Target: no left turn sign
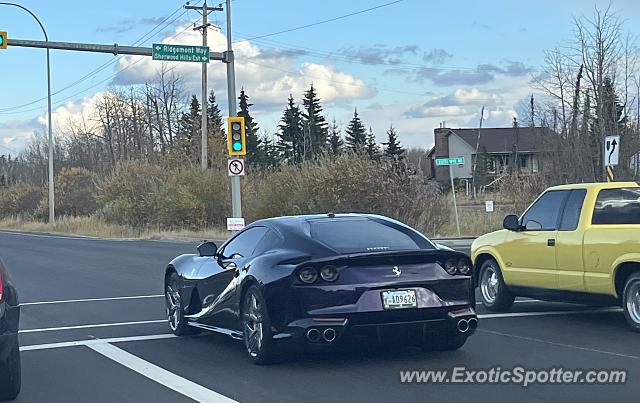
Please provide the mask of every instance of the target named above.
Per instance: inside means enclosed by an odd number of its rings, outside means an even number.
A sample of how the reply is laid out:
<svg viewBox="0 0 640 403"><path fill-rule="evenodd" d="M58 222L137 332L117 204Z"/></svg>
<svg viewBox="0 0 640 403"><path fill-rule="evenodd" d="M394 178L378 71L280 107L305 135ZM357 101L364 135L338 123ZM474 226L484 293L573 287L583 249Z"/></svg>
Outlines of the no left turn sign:
<svg viewBox="0 0 640 403"><path fill-rule="evenodd" d="M244 159L229 159L228 162L228 172L229 176L244 176L245 174L245 164Z"/></svg>

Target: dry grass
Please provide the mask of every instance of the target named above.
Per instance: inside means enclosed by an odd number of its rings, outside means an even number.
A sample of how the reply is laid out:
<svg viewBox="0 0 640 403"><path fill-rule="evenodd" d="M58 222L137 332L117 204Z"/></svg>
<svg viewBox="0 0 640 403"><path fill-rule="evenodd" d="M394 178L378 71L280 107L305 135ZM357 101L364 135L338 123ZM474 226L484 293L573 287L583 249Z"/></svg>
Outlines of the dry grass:
<svg viewBox="0 0 640 403"><path fill-rule="evenodd" d="M505 216L511 212L503 209L497 209L491 213L485 212L483 204L480 208L459 208L459 214L460 228L461 236L479 236L502 228L502 223ZM436 234L426 234L434 238L443 237L456 237L458 236L453 208L452 206L449 219Z"/></svg>
<svg viewBox="0 0 640 403"><path fill-rule="evenodd" d="M139 230L132 227L108 223L93 216L81 216L77 217L66 217L58 218L53 226L41 221L26 220L18 218L7 218L0 220L0 230L8 230L67 235L85 236L118 239L141 239L191 241L205 239L219 241L227 239L229 235L228 231L220 229L208 229L200 231L191 231L187 230L173 231L148 230Z"/></svg>

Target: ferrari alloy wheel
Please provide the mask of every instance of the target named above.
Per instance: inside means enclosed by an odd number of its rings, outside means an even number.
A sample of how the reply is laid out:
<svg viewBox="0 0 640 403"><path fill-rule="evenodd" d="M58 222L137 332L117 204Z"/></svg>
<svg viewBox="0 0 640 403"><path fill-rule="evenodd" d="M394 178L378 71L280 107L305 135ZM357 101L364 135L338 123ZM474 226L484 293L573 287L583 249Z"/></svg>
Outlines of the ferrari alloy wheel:
<svg viewBox="0 0 640 403"><path fill-rule="evenodd" d="M511 307L515 298L508 289L503 280L498 264L494 260L490 259L482 264L480 271L480 277L479 284L481 299L484 306L491 311L506 311Z"/></svg>
<svg viewBox="0 0 640 403"><path fill-rule="evenodd" d="M629 277L625 285L623 293L623 299L622 303L625 317L630 327L636 332L640 332L640 273L635 273Z"/></svg>
<svg viewBox="0 0 640 403"><path fill-rule="evenodd" d="M244 296L242 308L242 314L243 336L247 353L250 359L257 364L265 364L270 362L273 347L271 327L266 307L266 302L256 286L251 286L247 291Z"/></svg>
<svg viewBox="0 0 640 403"><path fill-rule="evenodd" d="M178 289L178 277L176 273L172 273L166 282L165 289L166 311L169 325L173 333L179 336L194 333L194 329L187 325L184 315L183 307Z"/></svg>
<svg viewBox="0 0 640 403"><path fill-rule="evenodd" d="M5 360L0 360L0 381L0 401L11 400L15 399L18 395L21 389L21 366L19 346L18 342L16 340L15 344L8 355Z"/></svg>

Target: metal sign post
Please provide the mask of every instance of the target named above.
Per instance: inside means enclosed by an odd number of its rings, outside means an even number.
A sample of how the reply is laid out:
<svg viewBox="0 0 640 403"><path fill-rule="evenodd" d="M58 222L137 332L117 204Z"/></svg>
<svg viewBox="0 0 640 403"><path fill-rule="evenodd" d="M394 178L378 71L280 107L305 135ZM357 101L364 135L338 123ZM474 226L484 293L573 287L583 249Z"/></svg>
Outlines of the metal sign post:
<svg viewBox="0 0 640 403"><path fill-rule="evenodd" d="M458 236L462 235L461 234L459 220L457 205L455 189L453 176L452 169L452 165L449 165L449 172L451 181L451 185L453 201L455 214L456 225Z"/></svg>
<svg viewBox="0 0 640 403"><path fill-rule="evenodd" d="M449 166L449 174L451 182L451 186L454 209L455 215L456 225L458 236L462 235L461 234L459 220L454 182L452 168L453 165L464 165L464 157L457 157L453 158L444 158L436 159L435 164L437 166Z"/></svg>
<svg viewBox="0 0 640 403"><path fill-rule="evenodd" d="M236 116L236 95L235 80L234 57L232 46L231 8L231 0L226 0L227 38L227 50L224 54L224 61L227 66L227 81L228 89L227 93L228 97L229 116ZM241 198L240 176L231 176L232 215L237 218L242 217Z"/></svg>

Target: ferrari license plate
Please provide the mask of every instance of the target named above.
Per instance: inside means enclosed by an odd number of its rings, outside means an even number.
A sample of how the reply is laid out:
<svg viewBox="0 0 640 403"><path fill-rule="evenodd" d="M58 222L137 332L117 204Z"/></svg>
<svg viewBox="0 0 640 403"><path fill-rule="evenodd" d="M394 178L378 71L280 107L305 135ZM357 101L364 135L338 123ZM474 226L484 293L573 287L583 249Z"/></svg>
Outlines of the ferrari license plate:
<svg viewBox="0 0 640 403"><path fill-rule="evenodd" d="M392 309L413 308L417 307L416 295L415 290L409 290L403 290L383 291L382 294L383 305L384 309Z"/></svg>

